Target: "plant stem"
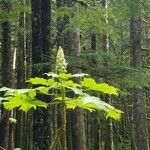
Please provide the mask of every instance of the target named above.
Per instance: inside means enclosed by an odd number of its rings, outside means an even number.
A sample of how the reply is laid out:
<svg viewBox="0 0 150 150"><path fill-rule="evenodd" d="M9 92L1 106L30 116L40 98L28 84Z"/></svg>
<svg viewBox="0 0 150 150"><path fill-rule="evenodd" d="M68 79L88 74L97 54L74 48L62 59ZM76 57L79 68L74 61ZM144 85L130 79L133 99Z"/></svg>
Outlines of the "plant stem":
<svg viewBox="0 0 150 150"><path fill-rule="evenodd" d="M65 88L66 87L62 86L62 99L61 114L61 120L62 126L61 124L62 128L61 126L63 134L61 138L62 149L65 150L67 150L66 135L66 111L65 96Z"/></svg>
<svg viewBox="0 0 150 150"><path fill-rule="evenodd" d="M50 147L50 150L54 150L56 149L56 145L59 143L59 139L61 142L61 146L63 150L67 150L66 135L66 110L65 95L65 88L63 85L61 90L62 96L62 101L60 105L61 119L61 127L58 129L57 130L54 138L52 143Z"/></svg>

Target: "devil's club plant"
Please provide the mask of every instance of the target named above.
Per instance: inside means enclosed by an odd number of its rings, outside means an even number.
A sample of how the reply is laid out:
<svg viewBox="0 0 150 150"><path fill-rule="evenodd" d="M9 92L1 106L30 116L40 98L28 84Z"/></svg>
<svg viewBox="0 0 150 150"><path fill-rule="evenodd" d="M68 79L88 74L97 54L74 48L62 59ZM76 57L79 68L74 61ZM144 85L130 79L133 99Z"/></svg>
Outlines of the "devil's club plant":
<svg viewBox="0 0 150 150"><path fill-rule="evenodd" d="M119 110L101 100L97 97L90 95L91 91L99 92L110 95L118 95L118 89L105 83L98 83L88 75L83 73L79 74L75 74L67 73L67 64L64 57L63 49L60 46L57 53L56 66L56 73L46 73L47 77L46 79L37 77L31 78L26 82L36 86L33 86L36 88L26 89L12 89L5 87L1 88L0 90L4 95L0 99L5 109L10 110L16 108L24 111L28 111L30 109L35 109L38 107L42 107L46 108L50 105L54 105L61 104L62 106L62 125L60 129L58 129L58 134L54 137L54 141L52 142L51 149L56 145L59 138L65 132L66 124L66 109L74 109L77 107L79 107L89 111L101 111L106 117L106 118L110 117L116 120L120 119L122 113L123 112ZM39 98L39 94L45 95L49 96L49 101L44 101ZM75 83L74 80L76 78L80 78L80 83ZM70 95L71 92L75 94Z"/></svg>

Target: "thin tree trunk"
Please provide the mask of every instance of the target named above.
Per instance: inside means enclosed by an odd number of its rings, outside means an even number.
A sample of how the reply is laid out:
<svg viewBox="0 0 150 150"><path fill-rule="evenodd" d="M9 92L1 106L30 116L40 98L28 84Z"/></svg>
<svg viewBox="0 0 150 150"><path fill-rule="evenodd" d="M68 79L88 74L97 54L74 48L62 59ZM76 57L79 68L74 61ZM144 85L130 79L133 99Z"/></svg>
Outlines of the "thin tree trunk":
<svg viewBox="0 0 150 150"><path fill-rule="evenodd" d="M26 46L25 41L26 43L26 36L25 32L26 30L25 26L26 22L25 13L23 12L20 13L19 22L19 26L22 30L18 33L18 41L17 58L17 88L25 88L25 58ZM24 149L26 145L25 138L26 138L24 134L25 134L25 132L24 127L25 129L24 122L25 121L24 119L25 115L24 112L17 110L16 111L16 116L17 122L15 130L15 147L22 148ZM20 4L20 5L25 6L26 3L25 0L22 0ZM19 137L21 138L18 138Z"/></svg>
<svg viewBox="0 0 150 150"><path fill-rule="evenodd" d="M106 133L105 142L105 150L112 150L114 149L113 134L112 121L109 117L106 121L106 131L105 135ZM108 33L105 33L103 36L103 48L105 53L109 53L110 46L109 43L109 37ZM106 12L105 13L105 23L108 24L108 11L107 13L108 5L108 0L102 0L102 5L104 8ZM105 97L105 101L108 103L111 103L111 99L110 97L106 95ZM105 61L104 63L105 67L108 67L108 63L107 60L103 60ZM106 74L105 82L108 82L109 79L108 79Z"/></svg>
<svg viewBox="0 0 150 150"><path fill-rule="evenodd" d="M93 140L92 139L93 143L93 149L95 150L99 150L100 148L100 144L99 146L100 140L99 132L100 128L99 115L99 113L98 112L94 112L89 116L91 116L90 120L92 117L92 137L91 137ZM91 38L91 49L94 53L96 51L97 43L97 38L95 33L92 33ZM95 63L96 65L96 61L93 57L92 60L92 64L90 65L94 67Z"/></svg>

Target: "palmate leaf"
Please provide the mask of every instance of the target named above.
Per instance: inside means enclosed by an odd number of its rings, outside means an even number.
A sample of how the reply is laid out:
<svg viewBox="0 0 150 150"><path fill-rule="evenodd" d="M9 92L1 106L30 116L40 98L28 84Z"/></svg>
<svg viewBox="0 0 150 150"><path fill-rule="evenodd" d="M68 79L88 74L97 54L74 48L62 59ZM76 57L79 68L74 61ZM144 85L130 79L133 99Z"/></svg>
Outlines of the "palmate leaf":
<svg viewBox="0 0 150 150"><path fill-rule="evenodd" d="M100 83L96 83L94 79L89 78L85 78L81 83L82 86L87 88L91 90L98 91L105 93L105 94L114 95L118 96L118 92L120 90L112 86L107 85L109 84L104 83L98 84Z"/></svg>
<svg viewBox="0 0 150 150"><path fill-rule="evenodd" d="M67 74L68 73L60 73L58 77L61 79L68 80L68 79L73 77L71 73Z"/></svg>
<svg viewBox="0 0 150 150"><path fill-rule="evenodd" d="M84 102L80 97L72 98L65 97L65 102L67 109L76 109L74 108L78 107L82 108L91 112L94 111L94 110L91 105L90 103L86 103L88 104L84 103ZM57 101L59 101L60 104L62 100L62 97L59 97L59 96L54 99Z"/></svg>
<svg viewBox="0 0 150 150"><path fill-rule="evenodd" d="M66 105L67 109L74 109L78 107L82 108L83 109L87 110L91 112L95 110L93 109L92 105L94 104L90 103L84 103L84 101L80 98L73 98L75 99L71 99L66 101Z"/></svg>
<svg viewBox="0 0 150 150"><path fill-rule="evenodd" d="M42 94L47 94L48 96L50 88L50 87L41 86L35 89L36 90Z"/></svg>
<svg viewBox="0 0 150 150"><path fill-rule="evenodd" d="M28 98L33 99L35 98L36 94L35 90L33 89L29 89L31 90L28 90L27 94Z"/></svg>
<svg viewBox="0 0 150 150"><path fill-rule="evenodd" d="M25 111L25 112L32 108L36 109L36 107L42 107L46 108L47 106L47 104L46 103L39 100L35 98L35 94L36 95L33 91L29 91L29 92L25 94L26 93L18 93L13 96L9 96L7 97L7 101L5 102L3 102L4 108L9 110L13 109L17 107L19 107L19 109Z"/></svg>
<svg viewBox="0 0 150 150"><path fill-rule="evenodd" d="M80 85L76 83L75 83L71 80L66 81L62 82L63 85L69 87L80 87Z"/></svg>
<svg viewBox="0 0 150 150"><path fill-rule="evenodd" d="M98 97L91 96L87 94L86 94L82 97L80 98L83 100L84 104L88 104L91 103L90 107L96 110L104 112L106 116L106 118L110 117L116 120L119 120L121 116L122 113L124 113L120 110L116 109L112 106L105 102L100 100Z"/></svg>
<svg viewBox="0 0 150 150"><path fill-rule="evenodd" d="M116 109L112 106L105 102L100 100L98 97L91 96L87 94L84 93L84 95L79 97L74 98L70 98L66 97L65 100L66 105L67 109L74 109L78 107L79 107L86 110L91 111L89 112L95 111L99 111L103 112L107 119L108 118L112 118L116 120L119 120L121 116L122 113L124 113L120 110ZM63 99L60 97L58 97L54 100L60 101Z"/></svg>
<svg viewBox="0 0 150 150"><path fill-rule="evenodd" d="M13 96L17 94L18 93L22 93L23 94L28 92L29 91L34 89L15 89L7 88L7 89L4 94L4 97Z"/></svg>

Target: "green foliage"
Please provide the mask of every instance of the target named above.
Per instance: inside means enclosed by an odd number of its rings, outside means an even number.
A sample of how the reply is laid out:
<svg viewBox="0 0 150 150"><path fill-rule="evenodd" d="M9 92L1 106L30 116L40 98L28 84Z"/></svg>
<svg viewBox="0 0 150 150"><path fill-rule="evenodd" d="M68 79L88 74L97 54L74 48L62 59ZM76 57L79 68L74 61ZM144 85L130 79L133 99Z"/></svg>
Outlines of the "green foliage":
<svg viewBox="0 0 150 150"><path fill-rule="evenodd" d="M24 5L22 1L14 0L12 1L5 2L9 4L9 10L6 11L4 8L4 3L5 3L4 1L0 1L0 9L1 7L0 12L0 21L4 22L5 21L17 21L20 15L20 13L32 14L31 13L31 7L25 4Z"/></svg>
<svg viewBox="0 0 150 150"><path fill-rule="evenodd" d="M26 81L34 85L39 85L50 86L53 82L54 84L54 80L52 79L48 79L48 80L43 78L39 78L38 77L34 78L30 78L29 80Z"/></svg>
<svg viewBox="0 0 150 150"><path fill-rule="evenodd" d="M39 85L38 87L31 89L20 89L20 90L5 88L1 88L0 91L1 91L5 92L3 100L4 100L3 104L5 108L6 109L10 110L19 107L20 110L27 111L32 108L36 109L38 107L42 107L47 108L48 104L39 99L38 98L37 93L45 94L46 95L50 94L49 90L52 88L57 89L62 89L63 86L67 92L67 90L74 92L75 96L71 98L65 97L65 102L68 109L75 109L76 107L80 107L86 110L90 111L94 111L96 110L101 111L108 117L115 118L113 119L118 120L120 118L122 111L116 109L112 106L102 101L97 97L91 96L85 93L84 91L89 90L99 91L100 92L111 95L118 95L118 89L109 85L104 83L100 84L95 82L95 80L89 77L83 77L88 75L84 74L55 74L49 73L51 74L46 74L52 76L53 76L53 78L47 79L41 78L37 78L37 77L29 79L30 80L26 81L34 85ZM61 93L59 94L55 94L53 93L55 97L53 101L58 101L56 102L61 103L62 97L61 98ZM83 80L79 83L75 83L72 79L76 78L80 78L79 77Z"/></svg>
<svg viewBox="0 0 150 150"><path fill-rule="evenodd" d="M103 92L103 93L111 95L112 94L113 95L117 95L118 97L118 90L120 90L112 86L109 86L109 85L105 83L97 84L94 79L88 78L89 79L84 79L82 82L82 86L87 88L91 90Z"/></svg>
<svg viewBox="0 0 150 150"><path fill-rule="evenodd" d="M32 108L36 109L38 107L42 107L46 108L47 106L47 104L46 103L39 100L35 97L36 95L36 93L34 89L29 89L15 90L9 89L5 92L4 99L4 103L3 101L4 108L9 110L13 109L17 107L19 107L20 110L27 111Z"/></svg>

